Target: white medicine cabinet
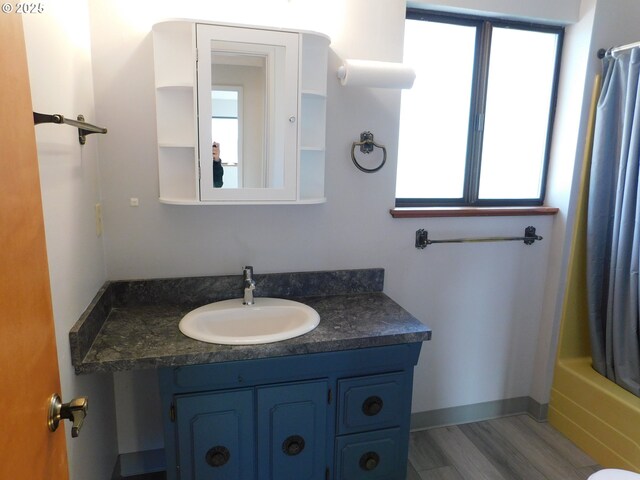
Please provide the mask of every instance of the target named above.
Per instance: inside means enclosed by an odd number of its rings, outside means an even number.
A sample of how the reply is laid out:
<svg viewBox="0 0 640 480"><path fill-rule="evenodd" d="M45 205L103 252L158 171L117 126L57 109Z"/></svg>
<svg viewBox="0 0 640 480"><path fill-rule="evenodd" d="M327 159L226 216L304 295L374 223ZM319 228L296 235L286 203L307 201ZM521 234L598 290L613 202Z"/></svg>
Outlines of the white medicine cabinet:
<svg viewBox="0 0 640 480"><path fill-rule="evenodd" d="M187 205L205 204L283 204L324 202L325 145L328 37L319 33L177 20L155 24L153 29L160 202ZM218 145L220 162L213 162L213 144Z"/></svg>

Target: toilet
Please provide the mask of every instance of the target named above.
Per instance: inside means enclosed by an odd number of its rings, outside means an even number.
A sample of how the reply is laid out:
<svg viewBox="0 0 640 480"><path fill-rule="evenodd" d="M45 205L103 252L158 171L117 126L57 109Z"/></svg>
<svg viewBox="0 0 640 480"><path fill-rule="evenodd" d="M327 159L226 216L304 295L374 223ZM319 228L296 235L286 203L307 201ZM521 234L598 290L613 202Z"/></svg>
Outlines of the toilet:
<svg viewBox="0 0 640 480"><path fill-rule="evenodd" d="M587 479L589 480L640 480L640 474L635 473L627 471L616 469L606 469L596 472Z"/></svg>

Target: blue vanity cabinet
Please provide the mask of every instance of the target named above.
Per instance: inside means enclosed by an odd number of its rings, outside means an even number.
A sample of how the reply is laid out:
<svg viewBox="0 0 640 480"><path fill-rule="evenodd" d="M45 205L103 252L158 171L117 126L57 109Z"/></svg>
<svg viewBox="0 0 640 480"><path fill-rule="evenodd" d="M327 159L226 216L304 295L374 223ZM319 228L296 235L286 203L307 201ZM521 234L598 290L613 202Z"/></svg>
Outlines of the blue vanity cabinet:
<svg viewBox="0 0 640 480"><path fill-rule="evenodd" d="M406 475L413 372L422 343L411 343L349 350L166 368L158 370L163 407L169 412L164 423L168 480L214 480L225 479L248 480L404 480Z"/></svg>

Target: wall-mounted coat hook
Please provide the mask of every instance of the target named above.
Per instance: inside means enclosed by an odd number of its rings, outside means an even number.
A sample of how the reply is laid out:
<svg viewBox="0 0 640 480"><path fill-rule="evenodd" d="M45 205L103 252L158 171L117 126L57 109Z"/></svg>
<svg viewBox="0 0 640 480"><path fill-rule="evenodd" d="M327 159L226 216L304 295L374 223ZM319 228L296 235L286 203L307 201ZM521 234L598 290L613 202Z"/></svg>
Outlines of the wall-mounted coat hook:
<svg viewBox="0 0 640 480"><path fill-rule="evenodd" d="M387 157L386 146L375 143L373 134L368 131L360 133L360 142L353 142L351 152L351 157L354 164L358 169L366 173L373 173L381 169L385 164ZM371 153L375 147L382 149L383 155L381 163L376 168L365 168L356 160L355 151L356 146L359 146L362 153L367 154Z"/></svg>
<svg viewBox="0 0 640 480"><path fill-rule="evenodd" d="M57 114L42 114L37 112L33 112L34 121L34 125L45 123L67 124L78 128L79 143L83 146L86 142L86 135L93 133L97 133L106 134L108 129L96 126L85 122L83 115L78 115L76 120L67 119L63 115Z"/></svg>

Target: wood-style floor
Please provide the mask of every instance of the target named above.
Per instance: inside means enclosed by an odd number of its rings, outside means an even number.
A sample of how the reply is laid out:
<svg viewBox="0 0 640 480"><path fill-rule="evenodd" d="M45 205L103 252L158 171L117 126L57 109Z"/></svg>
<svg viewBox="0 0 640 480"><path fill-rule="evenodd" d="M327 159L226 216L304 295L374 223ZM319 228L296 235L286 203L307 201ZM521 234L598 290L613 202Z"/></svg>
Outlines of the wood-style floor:
<svg viewBox="0 0 640 480"><path fill-rule="evenodd" d="M411 433L409 453L409 469L407 480L584 480L602 467L547 423L538 423L526 414L479 422L453 426L435 428Z"/></svg>
<svg viewBox="0 0 640 480"><path fill-rule="evenodd" d="M479 422L412 432L410 438L408 471L407 480L584 480L601 468L596 462L548 424L537 422L526 414ZM119 480L160 480L166 478L166 473L159 473L130 477L113 477Z"/></svg>

